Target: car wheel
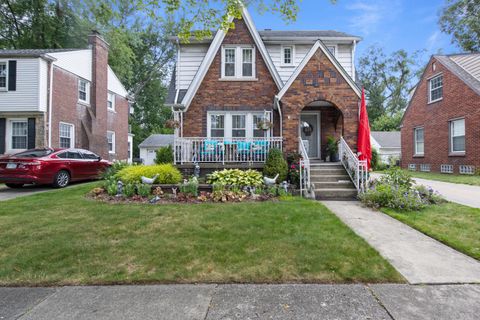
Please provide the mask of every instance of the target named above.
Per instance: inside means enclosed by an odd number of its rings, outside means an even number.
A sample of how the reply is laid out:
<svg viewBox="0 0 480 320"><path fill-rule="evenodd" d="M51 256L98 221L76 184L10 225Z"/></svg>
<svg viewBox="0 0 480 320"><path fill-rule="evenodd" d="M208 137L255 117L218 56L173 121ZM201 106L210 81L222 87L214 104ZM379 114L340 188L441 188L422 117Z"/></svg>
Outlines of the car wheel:
<svg viewBox="0 0 480 320"><path fill-rule="evenodd" d="M24 187L23 186L23 184L16 184L10 183L6 183L5 185L10 188L16 189Z"/></svg>
<svg viewBox="0 0 480 320"><path fill-rule="evenodd" d="M70 182L70 174L65 170L60 170L55 176L53 184L53 187L58 188L63 188L67 186Z"/></svg>

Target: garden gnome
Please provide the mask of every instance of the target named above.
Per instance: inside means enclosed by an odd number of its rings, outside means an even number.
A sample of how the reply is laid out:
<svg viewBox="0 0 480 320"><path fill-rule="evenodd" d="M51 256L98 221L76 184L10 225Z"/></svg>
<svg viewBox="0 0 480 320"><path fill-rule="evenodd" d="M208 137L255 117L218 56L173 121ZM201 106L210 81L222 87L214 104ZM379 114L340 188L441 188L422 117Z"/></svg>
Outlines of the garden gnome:
<svg viewBox="0 0 480 320"><path fill-rule="evenodd" d="M122 181L119 180L117 183L117 192L116 197L121 197L123 194L123 185L124 185Z"/></svg>

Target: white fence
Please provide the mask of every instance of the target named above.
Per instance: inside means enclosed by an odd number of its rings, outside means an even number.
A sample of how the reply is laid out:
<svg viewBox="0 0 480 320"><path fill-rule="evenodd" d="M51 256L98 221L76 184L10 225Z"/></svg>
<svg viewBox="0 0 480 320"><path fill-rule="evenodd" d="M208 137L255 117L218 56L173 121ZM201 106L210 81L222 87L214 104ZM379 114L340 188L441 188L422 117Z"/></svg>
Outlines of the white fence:
<svg viewBox="0 0 480 320"><path fill-rule="evenodd" d="M270 149L275 148L282 150L282 137L252 138L216 138L196 137L186 138L182 137L174 139L174 153L175 163L181 164L186 163L230 163L253 162L265 162Z"/></svg>

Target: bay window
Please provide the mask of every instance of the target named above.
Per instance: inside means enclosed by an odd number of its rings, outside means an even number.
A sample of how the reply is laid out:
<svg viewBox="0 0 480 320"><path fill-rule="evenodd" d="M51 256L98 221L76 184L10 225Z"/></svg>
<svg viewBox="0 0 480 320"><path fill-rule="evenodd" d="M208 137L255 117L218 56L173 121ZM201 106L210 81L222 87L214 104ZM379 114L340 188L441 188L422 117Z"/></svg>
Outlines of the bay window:
<svg viewBox="0 0 480 320"><path fill-rule="evenodd" d="M450 121L450 152L453 153L464 153L465 151L465 119L456 119L458 120L454 120Z"/></svg>
<svg viewBox="0 0 480 320"><path fill-rule="evenodd" d="M222 47L221 78L226 79L251 79L255 77L255 51L253 47L237 46L226 46Z"/></svg>

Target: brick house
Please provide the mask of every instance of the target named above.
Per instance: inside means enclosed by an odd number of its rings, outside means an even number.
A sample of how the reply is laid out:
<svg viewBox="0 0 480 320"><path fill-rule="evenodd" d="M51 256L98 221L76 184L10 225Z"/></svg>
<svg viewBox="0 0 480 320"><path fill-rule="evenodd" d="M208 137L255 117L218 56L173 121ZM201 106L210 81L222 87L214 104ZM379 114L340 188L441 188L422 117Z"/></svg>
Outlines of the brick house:
<svg viewBox="0 0 480 320"><path fill-rule="evenodd" d="M176 130L174 140L175 160L180 168L190 168L197 162L202 168L241 167L263 167L269 148L279 148L285 153L301 152L304 160L319 163L327 158L327 137L333 137L342 143L341 150L354 157L357 146L357 132L361 91L355 82L354 54L359 37L335 31L287 31L257 30L248 12L244 7L241 19L232 20L236 27L226 32L220 29L210 38L183 43L177 38L171 38L178 46L177 59L170 86L167 102L172 108Z"/></svg>
<svg viewBox="0 0 480 320"><path fill-rule="evenodd" d="M50 50L46 49L8 50L0 50L0 154L13 154L27 149L48 147L57 148L81 148L91 150L107 160L126 160L131 158L131 138L128 131L129 103L127 92L108 64L108 45L99 34L93 33L89 38L89 49L68 49Z"/></svg>
<svg viewBox="0 0 480 320"><path fill-rule="evenodd" d="M470 53L468 54L440 55L432 56L413 94L402 121L401 133L402 155L402 167L417 171L468 174L473 174L480 166L480 53Z"/></svg>

